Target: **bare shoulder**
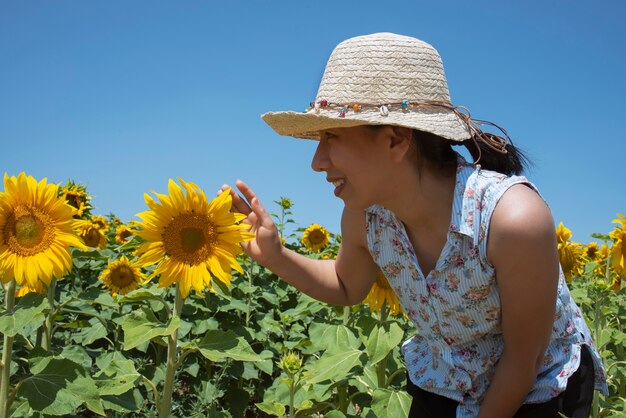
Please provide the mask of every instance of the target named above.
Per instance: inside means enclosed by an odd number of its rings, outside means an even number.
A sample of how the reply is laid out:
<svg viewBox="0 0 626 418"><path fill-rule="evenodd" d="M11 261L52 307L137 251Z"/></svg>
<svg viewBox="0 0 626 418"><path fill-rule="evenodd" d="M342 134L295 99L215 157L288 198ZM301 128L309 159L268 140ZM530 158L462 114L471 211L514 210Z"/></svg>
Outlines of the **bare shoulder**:
<svg viewBox="0 0 626 418"><path fill-rule="evenodd" d="M508 189L501 197L494 210L489 227L488 248L488 257L492 262L496 262L500 259L509 257L512 250L521 250L528 246L533 247L537 250L556 250L556 239L554 229L554 221L547 205L535 190L523 184L516 184Z"/></svg>

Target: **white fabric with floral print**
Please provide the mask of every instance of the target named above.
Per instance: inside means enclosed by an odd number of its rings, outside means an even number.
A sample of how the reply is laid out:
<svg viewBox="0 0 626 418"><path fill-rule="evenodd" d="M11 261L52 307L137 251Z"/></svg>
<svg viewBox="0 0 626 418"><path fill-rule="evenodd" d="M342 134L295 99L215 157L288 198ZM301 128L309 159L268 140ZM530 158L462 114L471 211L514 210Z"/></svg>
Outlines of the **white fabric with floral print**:
<svg viewBox="0 0 626 418"><path fill-rule="evenodd" d="M488 388L503 349L503 341L500 316L501 308L495 270L486 257L487 236L490 218L499 199L511 185L522 183L536 189L525 177L504 175L469 164L459 155L451 221L446 243L434 269L424 277L403 224L393 213L379 205L373 205L366 210L368 246L374 260L378 264L396 293L403 308L418 330L418 334L405 342L402 347L411 381L423 389L458 401L457 417L474 417ZM558 284L556 311L551 338L540 373L524 403L546 402L564 390L568 379L579 367L581 345L586 344L591 348L596 374L596 389L608 394L604 369L580 310L571 297L562 272Z"/></svg>

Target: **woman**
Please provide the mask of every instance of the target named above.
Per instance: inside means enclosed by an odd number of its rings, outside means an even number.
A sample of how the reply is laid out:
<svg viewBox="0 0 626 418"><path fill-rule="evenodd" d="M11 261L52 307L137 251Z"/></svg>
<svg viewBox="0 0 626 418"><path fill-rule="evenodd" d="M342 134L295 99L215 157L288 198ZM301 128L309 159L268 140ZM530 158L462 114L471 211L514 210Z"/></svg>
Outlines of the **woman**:
<svg viewBox="0 0 626 418"><path fill-rule="evenodd" d="M482 131L466 110L452 106L440 56L433 47L412 37L383 33L348 39L337 46L330 57L314 103L306 113L282 112L263 114L264 120L281 135L319 140L311 168L324 174L345 206L341 220L342 243L336 260L312 260L282 247L275 224L251 189L238 180L237 185L243 196L233 195L235 208L246 214L257 238L243 247L251 257L308 295L336 306L361 303L381 269L419 332L402 346L408 370L408 391L413 397L410 417L528 417L589 416L594 387L607 393L603 366L579 309L571 298L559 265L553 219L547 206L533 185L520 175L525 161L503 130L503 137ZM451 149L451 145L466 145L475 162L470 164Z"/></svg>

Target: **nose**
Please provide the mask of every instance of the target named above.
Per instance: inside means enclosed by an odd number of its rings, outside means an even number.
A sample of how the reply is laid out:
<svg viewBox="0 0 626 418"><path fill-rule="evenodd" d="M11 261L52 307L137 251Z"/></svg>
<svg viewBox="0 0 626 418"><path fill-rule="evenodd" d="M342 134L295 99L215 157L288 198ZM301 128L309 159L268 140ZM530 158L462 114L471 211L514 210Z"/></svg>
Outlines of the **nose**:
<svg viewBox="0 0 626 418"><path fill-rule="evenodd" d="M328 155L328 151L327 140L321 139L318 144L314 155L311 164L312 169L317 172L321 172L327 170L329 166L330 162Z"/></svg>

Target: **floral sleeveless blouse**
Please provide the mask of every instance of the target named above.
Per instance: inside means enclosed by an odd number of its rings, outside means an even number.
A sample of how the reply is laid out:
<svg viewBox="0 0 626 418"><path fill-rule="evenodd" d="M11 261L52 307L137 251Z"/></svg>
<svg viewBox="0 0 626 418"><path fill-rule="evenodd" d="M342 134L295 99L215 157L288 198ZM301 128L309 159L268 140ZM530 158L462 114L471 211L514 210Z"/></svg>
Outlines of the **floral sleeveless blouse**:
<svg viewBox="0 0 626 418"><path fill-rule="evenodd" d="M495 270L486 257L488 229L491 216L498 200L512 185L523 183L537 190L525 177L504 175L469 164L459 155L451 221L447 240L434 269L424 277L402 222L390 211L379 205L373 205L366 210L366 228L369 251L389 281L406 313L419 332L403 344L402 348L411 381L422 389L459 401L456 418L475 417L488 388L504 346L500 320L501 309ZM608 394L605 373L602 361L591 339L590 332L578 307L572 299L561 270L559 279L553 330L540 373L524 403L537 403L546 402L565 390L568 378L576 371L580 363L581 345L588 345L594 361L596 389Z"/></svg>

